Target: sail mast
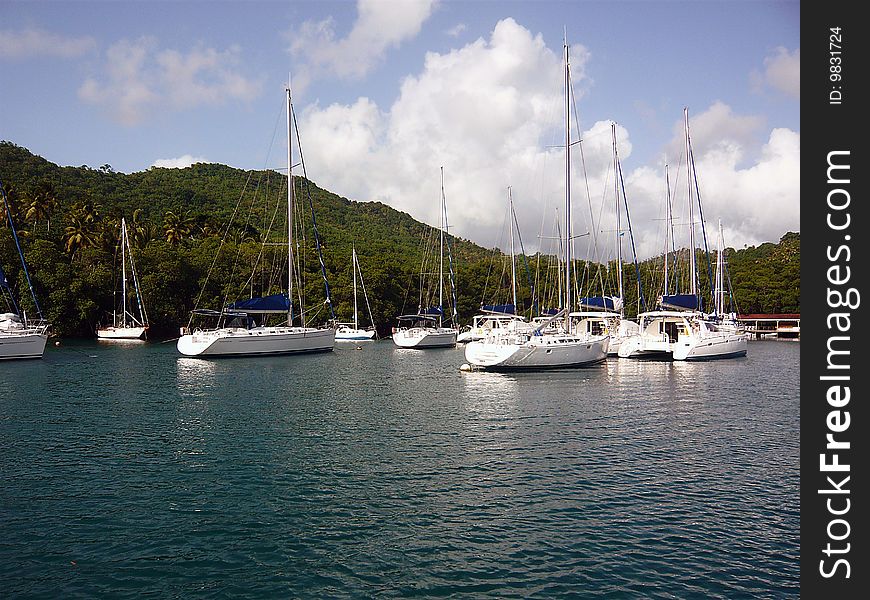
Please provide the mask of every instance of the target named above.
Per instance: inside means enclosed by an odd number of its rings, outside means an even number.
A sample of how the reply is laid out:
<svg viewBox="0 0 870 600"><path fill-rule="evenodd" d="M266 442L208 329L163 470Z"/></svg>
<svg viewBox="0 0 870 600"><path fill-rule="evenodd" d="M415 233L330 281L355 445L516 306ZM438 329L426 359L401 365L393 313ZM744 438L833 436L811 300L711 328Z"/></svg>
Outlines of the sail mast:
<svg viewBox="0 0 870 600"><path fill-rule="evenodd" d="M695 242L695 234L694 211L692 199L692 185L689 133L688 108L684 107L684 121L687 173L687 198L689 210L690 244L690 293L696 297L696 310L698 307L697 297L698 295L696 269Z"/></svg>
<svg viewBox="0 0 870 600"><path fill-rule="evenodd" d="M357 258L355 248L355 244L352 249L352 261L353 281L354 303L354 329L358 329L358 318L357 295Z"/></svg>
<svg viewBox="0 0 870 600"><path fill-rule="evenodd" d="M669 283L668 270L669 260L672 244L673 227L672 220L672 212L669 181L669 172L668 165L665 163L666 181L666 200L667 204L666 209L666 227L664 265L664 296L669 295Z"/></svg>
<svg viewBox="0 0 870 600"><path fill-rule="evenodd" d="M122 216L121 229L122 263L122 318L121 327L127 327L127 316L126 301L127 297L126 286L126 249L125 245L126 235L126 229L125 220Z"/></svg>
<svg viewBox="0 0 870 600"><path fill-rule="evenodd" d="M287 199L287 232L288 254L288 326L292 326L293 322L293 232L293 196L294 192L292 174L292 137L291 126L292 114L291 91L288 79L288 85L286 89L287 95L287 182L288 186Z"/></svg>
<svg viewBox="0 0 870 600"><path fill-rule="evenodd" d="M514 308L514 312L516 312L517 303L515 258L514 239L514 214L512 197L511 186L508 187L509 195L509 200L510 214L509 218L510 224L510 241L511 265L512 300Z"/></svg>
<svg viewBox="0 0 870 600"><path fill-rule="evenodd" d="M566 242L565 253L565 286L564 295L565 323L567 331L570 322L569 315L571 308L570 304L571 290L570 272L571 268L571 213L570 190L571 186L570 175L570 101L569 48L567 42L567 35L565 34L564 46L565 60L565 112L566 158L565 171L566 213L565 217L566 229L565 238Z"/></svg>
<svg viewBox="0 0 870 600"><path fill-rule="evenodd" d="M621 227L620 206L619 183L619 166L616 136L616 125L614 121L611 124L612 133L614 180L614 185L616 216L617 271L618 283L618 293L621 305L620 311L621 315L624 311L622 307L623 289L622 255L621 250Z"/></svg>
<svg viewBox="0 0 870 600"><path fill-rule="evenodd" d="M441 203L440 226L440 251L439 274L439 307L440 311L438 317L438 326L442 327L443 309L443 257L444 235L444 196L443 173L443 166L441 166Z"/></svg>

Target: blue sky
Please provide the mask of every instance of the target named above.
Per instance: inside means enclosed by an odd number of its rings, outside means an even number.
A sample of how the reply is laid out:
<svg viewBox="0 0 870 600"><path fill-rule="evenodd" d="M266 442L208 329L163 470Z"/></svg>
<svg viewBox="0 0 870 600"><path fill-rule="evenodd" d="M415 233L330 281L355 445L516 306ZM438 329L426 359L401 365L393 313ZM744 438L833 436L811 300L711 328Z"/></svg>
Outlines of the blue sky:
<svg viewBox="0 0 870 600"><path fill-rule="evenodd" d="M610 121L615 121L633 229L641 255L652 255L664 246L665 161L674 189L679 179L683 108L688 106L705 216L712 230L721 218L728 246L776 241L785 232L799 230L800 2L616 1L609 2L399 1L38 2L4 1L0 6L0 139L12 141L59 165L108 165L127 174L156 166L184 166L196 160L252 168L283 168L283 88L291 73L308 175L319 185L353 200L379 200L437 226L442 165L452 232L484 245L505 245L507 189L510 185L527 246L545 249L564 191L561 59L563 36L567 30L586 170L575 160L572 186L576 231L601 233L601 241L579 252L604 259L614 252L603 241L614 228ZM673 189L675 208L683 203Z"/></svg>

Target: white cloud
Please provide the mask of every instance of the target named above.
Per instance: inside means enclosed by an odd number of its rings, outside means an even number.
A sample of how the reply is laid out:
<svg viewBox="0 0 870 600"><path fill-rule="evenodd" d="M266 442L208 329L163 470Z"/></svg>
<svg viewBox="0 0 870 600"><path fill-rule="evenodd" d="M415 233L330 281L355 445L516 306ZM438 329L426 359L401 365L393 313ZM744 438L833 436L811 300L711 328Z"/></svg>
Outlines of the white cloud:
<svg viewBox="0 0 870 600"><path fill-rule="evenodd" d="M783 47L778 47L773 55L764 58L764 73L753 72L753 78L757 87L767 86L794 98L800 98L800 48L791 52Z"/></svg>
<svg viewBox="0 0 870 600"><path fill-rule="evenodd" d="M551 242L538 237L553 235L556 211L564 218L564 111L561 52L548 49L543 40L509 18L497 23L489 39L480 39L446 53L428 53L421 73L405 78L398 99L385 110L364 97L349 105L309 106L300 115L300 128L309 176L321 186L357 200L379 200L435 226L439 224L440 167L444 165L445 187L452 233L487 246L506 243L507 186L511 188L526 250L553 250ZM693 148L711 237L721 216L728 245L754 244L777 239L788 230L799 230L799 134L782 128L765 133L763 118L737 114L725 103L718 102L691 116ZM582 133L582 162L579 145L573 147L572 193L575 234L592 232L590 221L597 223L593 235L577 240L579 256L614 257L615 221L611 126L608 120L589 125ZM664 245L665 162L623 172L637 249L642 258L660 253ZM674 139L662 151L671 163L671 186L686 180L677 173L684 149L681 114L673 115ZM572 46L572 71L576 90L589 84L583 70L590 56L583 46ZM630 131L616 126L620 157L624 163L632 153ZM597 250L588 246L597 237ZM631 251L626 238L623 253Z"/></svg>
<svg viewBox="0 0 870 600"><path fill-rule="evenodd" d="M176 158L164 159L156 159L152 165L153 167L168 168L186 168L198 163L208 163L209 161L203 157L195 157L189 154L184 155Z"/></svg>
<svg viewBox="0 0 870 600"><path fill-rule="evenodd" d="M414 37L419 33L423 23L430 16L435 5L435 0L357 0L358 17L347 37L338 38L335 32L335 21L331 18L319 22L307 21L296 31L289 32L286 37L291 41L289 49L292 55L302 58L305 64L300 68L299 79L304 81L322 72L345 79L358 79L364 76L380 62L388 49L398 47L403 42Z"/></svg>
<svg viewBox="0 0 870 600"><path fill-rule="evenodd" d="M0 58L13 59L23 59L44 56L64 58L76 58L88 53L96 48L96 41L90 36L76 37L68 37L56 34L40 29L29 28L21 31L0 30Z"/></svg>
<svg viewBox="0 0 870 600"><path fill-rule="evenodd" d="M108 107L115 119L124 125L136 125L158 110L182 110L204 105L219 105L231 100L249 101L259 95L261 87L260 81L247 78L238 71L240 49L234 46L222 52L211 48L196 47L186 53L170 49L158 50L156 38L142 37L134 41L122 40L111 46L106 53L106 74L102 81L93 77L86 79L79 90L79 96L83 101Z"/></svg>

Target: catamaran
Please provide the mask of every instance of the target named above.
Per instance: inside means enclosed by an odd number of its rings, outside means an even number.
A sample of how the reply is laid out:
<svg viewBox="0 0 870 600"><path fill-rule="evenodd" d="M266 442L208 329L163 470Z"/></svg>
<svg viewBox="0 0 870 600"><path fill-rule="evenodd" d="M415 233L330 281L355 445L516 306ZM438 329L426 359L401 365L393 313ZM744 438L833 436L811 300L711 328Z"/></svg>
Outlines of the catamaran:
<svg viewBox="0 0 870 600"><path fill-rule="evenodd" d="M645 312L638 315L640 332L622 343L617 354L624 358L650 358L669 359L677 361L718 359L745 356L747 352L747 340L744 334L722 327L702 312L697 280L694 206L696 199L700 211L700 200L698 196L697 179L694 170L687 107L684 111L684 127L687 171L687 190L690 238L689 253L690 288L687 294L667 294L667 273L665 277L665 293L659 299L659 310ZM693 191L692 183L693 179L696 186Z"/></svg>

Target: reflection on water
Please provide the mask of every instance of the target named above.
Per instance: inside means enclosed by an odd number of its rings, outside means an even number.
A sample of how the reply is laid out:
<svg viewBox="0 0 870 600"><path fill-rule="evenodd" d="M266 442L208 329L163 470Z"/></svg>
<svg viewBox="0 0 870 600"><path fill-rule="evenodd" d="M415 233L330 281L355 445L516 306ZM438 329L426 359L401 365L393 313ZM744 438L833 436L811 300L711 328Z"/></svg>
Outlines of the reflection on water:
<svg viewBox="0 0 870 600"><path fill-rule="evenodd" d="M183 396L206 397L211 393L215 385L215 376L218 370L218 359L211 360L185 357L177 357L176 362L176 373L177 389Z"/></svg>

